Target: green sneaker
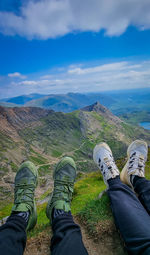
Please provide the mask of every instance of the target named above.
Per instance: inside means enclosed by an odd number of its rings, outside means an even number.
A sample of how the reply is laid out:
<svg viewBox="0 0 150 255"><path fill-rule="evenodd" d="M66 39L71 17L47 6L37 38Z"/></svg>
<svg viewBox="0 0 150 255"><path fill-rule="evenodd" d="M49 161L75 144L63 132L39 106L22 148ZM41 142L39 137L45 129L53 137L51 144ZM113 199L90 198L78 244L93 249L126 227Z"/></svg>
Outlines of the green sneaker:
<svg viewBox="0 0 150 255"><path fill-rule="evenodd" d="M30 214L28 223L26 231L32 229L35 225L37 221L37 217L36 206L34 196L34 192L36 187L38 183L38 173L36 168L32 162L28 161L27 161L22 164L21 165L16 175L15 180L14 199L14 204L12 208L12 212L25 212L29 211Z"/></svg>
<svg viewBox="0 0 150 255"><path fill-rule="evenodd" d="M46 214L49 219L52 220L52 218L51 217L53 208L63 210L66 212L71 211L71 202L74 185L75 180L76 176L76 167L75 163L73 159L69 157L63 157L57 165L55 169L53 174L54 184L54 189L49 199L46 210Z"/></svg>

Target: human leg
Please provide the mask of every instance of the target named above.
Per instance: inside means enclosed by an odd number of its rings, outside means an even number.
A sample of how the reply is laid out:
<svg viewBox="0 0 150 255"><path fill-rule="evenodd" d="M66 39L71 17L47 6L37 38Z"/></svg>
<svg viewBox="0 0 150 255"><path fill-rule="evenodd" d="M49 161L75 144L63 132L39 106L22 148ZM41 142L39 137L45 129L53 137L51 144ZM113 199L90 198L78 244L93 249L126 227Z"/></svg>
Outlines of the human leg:
<svg viewBox="0 0 150 255"><path fill-rule="evenodd" d="M133 181L133 187L135 191L138 195L138 197L140 201L143 205L149 214L150 216L150 181L145 178L140 177L136 176L135 177Z"/></svg>
<svg viewBox="0 0 150 255"><path fill-rule="evenodd" d="M118 228L122 236L125 243L126 248L129 254L150 254L150 218L148 214L142 205L139 200L133 192L131 188L124 184L120 181L119 172L117 167L115 164L110 148L105 143L101 143L95 147L93 155L93 159L100 169L103 176L105 182L108 188L107 192L110 199L112 210L117 228Z"/></svg>
<svg viewBox="0 0 150 255"><path fill-rule="evenodd" d="M107 192L110 199L112 211L115 221L116 227L118 228L125 243L126 248L129 254L150 254L150 218L148 214L143 206L140 202L131 188L121 182L119 177L108 180L109 188Z"/></svg>
<svg viewBox="0 0 150 255"><path fill-rule="evenodd" d="M0 227L0 253L3 255L22 255L25 247L26 241L26 230L33 228L36 223L37 216L36 215L36 210L34 198L34 191L36 187L37 183L37 171L35 167L32 163L28 161L22 164L19 169L16 175L15 180L15 195L14 204L12 208L12 212L6 223Z"/></svg>
<svg viewBox="0 0 150 255"><path fill-rule="evenodd" d="M71 214L71 200L73 191L74 183L76 176L76 167L74 161L68 157L64 157L58 164L54 172L54 189L48 203L46 212L47 216L50 220L52 225L53 235L51 242L51 254L54 255L60 255L58 254L65 255L86 255L88 254L86 250L82 241L82 237L80 227L74 223L73 218Z"/></svg>
<svg viewBox="0 0 150 255"><path fill-rule="evenodd" d="M130 186L137 194L140 201L143 205L149 214L150 214L150 181L145 178L145 163L147 159L148 147L145 141L139 140L135 140L137 141L132 142L128 148L127 153L127 155L128 159L126 164L121 173L121 177L122 181Z"/></svg>
<svg viewBox="0 0 150 255"><path fill-rule="evenodd" d="M53 218L52 223L53 236L51 242L51 249L52 255L59 255L57 254L66 255L75 255L77 254L82 255L86 255L88 254L85 248L82 240L82 236L80 228L77 224L74 223L73 218L70 211L67 213L62 210L58 210L54 209L56 214L61 214Z"/></svg>
<svg viewBox="0 0 150 255"><path fill-rule="evenodd" d="M22 255L25 248L26 242L26 229L27 225L23 218L17 215L11 215L8 219L6 223L0 227L0 254L5 255Z"/></svg>

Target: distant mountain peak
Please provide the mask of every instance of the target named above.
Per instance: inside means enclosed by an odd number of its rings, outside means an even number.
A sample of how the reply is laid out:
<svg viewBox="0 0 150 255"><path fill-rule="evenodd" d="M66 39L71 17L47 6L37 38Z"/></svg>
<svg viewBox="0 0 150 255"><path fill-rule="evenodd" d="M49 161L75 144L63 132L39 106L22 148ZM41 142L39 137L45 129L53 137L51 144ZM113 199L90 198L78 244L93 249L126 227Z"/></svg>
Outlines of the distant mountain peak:
<svg viewBox="0 0 150 255"><path fill-rule="evenodd" d="M85 111L87 111L92 112L90 111L100 112L104 112L102 113L106 112L110 112L107 108L102 105L97 101L98 102L96 102L93 104L85 107L80 110Z"/></svg>
<svg viewBox="0 0 150 255"><path fill-rule="evenodd" d="M112 120L114 123L114 121L119 123L123 121L121 120L110 111L109 110L109 109L104 106L97 101L98 102L96 102L93 104L89 106L82 108L81 111L89 112L93 112L91 111L98 113L98 114L103 116L104 117L109 120Z"/></svg>

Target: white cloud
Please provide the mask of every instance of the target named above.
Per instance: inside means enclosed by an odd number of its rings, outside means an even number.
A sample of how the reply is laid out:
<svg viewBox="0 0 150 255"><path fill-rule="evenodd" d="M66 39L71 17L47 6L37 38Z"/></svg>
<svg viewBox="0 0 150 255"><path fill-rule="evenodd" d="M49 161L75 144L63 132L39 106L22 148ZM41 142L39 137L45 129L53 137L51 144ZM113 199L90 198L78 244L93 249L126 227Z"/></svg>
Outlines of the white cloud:
<svg viewBox="0 0 150 255"><path fill-rule="evenodd" d="M36 79L33 79L32 75L30 75L29 79L25 79L21 81L16 80L10 83L10 81L6 76L7 80L6 83L3 75L2 79L4 80L0 84L0 94L2 98L9 96L15 96L23 94L37 93L46 94L56 94L72 92L86 93L89 92L98 92L108 90L113 90L141 88L148 87L150 88L150 61L130 62L132 61L120 61L122 62L117 62L100 65L94 65L87 67L82 64L67 66L69 67L62 68L63 72L56 72L56 69L52 74L52 70L48 71L51 73L46 73L42 76L38 73ZM5 87L3 85L5 81Z"/></svg>
<svg viewBox="0 0 150 255"><path fill-rule="evenodd" d="M30 80L26 80L18 83L20 85L33 85L31 86L36 85L38 84L37 81Z"/></svg>
<svg viewBox="0 0 150 255"><path fill-rule="evenodd" d="M121 62L117 63L114 63L102 65L88 68L81 68L79 67L71 69L68 70L68 73L73 74L79 74L77 75L84 74L88 74L100 72L104 72L116 70L122 70L126 68L130 68L129 67L127 62Z"/></svg>
<svg viewBox="0 0 150 255"><path fill-rule="evenodd" d="M7 35L18 35L26 37L30 39L35 38L46 39L64 35L72 32L81 31L90 31L97 32L103 29L105 30L106 35L113 36L117 36L125 32L128 26L132 25L142 30L146 29L150 29L150 0L77 0L39 0L37 1L31 0L24 3L20 10L19 16L12 12L0 12L0 32Z"/></svg>
<svg viewBox="0 0 150 255"><path fill-rule="evenodd" d="M27 76L20 74L22 73L16 72L12 73L10 73L9 72L8 77L12 78L16 78L25 79L26 77Z"/></svg>

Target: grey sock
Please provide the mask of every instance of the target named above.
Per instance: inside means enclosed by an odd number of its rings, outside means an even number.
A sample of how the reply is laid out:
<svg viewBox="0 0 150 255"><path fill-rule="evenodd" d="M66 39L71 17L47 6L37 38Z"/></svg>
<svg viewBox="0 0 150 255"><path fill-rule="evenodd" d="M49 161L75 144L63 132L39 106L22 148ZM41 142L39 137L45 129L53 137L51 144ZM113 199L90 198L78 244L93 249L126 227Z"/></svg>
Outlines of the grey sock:
<svg viewBox="0 0 150 255"><path fill-rule="evenodd" d="M27 212L15 212L11 213L14 215L14 214L21 217L25 220L26 223L28 223L29 218L30 214L28 210Z"/></svg>

